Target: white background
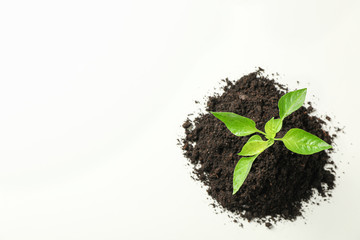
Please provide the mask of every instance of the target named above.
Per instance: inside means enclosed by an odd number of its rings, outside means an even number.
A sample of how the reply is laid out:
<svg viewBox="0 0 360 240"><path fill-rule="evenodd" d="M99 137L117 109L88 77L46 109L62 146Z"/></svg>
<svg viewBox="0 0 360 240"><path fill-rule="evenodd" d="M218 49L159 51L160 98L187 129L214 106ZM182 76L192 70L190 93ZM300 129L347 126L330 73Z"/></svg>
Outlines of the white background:
<svg viewBox="0 0 360 240"><path fill-rule="evenodd" d="M167 0L137 1L4 1L0 2L0 240L23 239L88 239L277 239L360 239L358 219L360 215L359 168L359 109L360 1L330 0L277 1L233 0L171 1ZM331 201L309 209L306 213L306 220L281 223L272 231L253 223L241 228L230 221L225 214L216 215L209 204L205 190L190 178L189 169L175 141L182 131L180 127L187 114L199 108L193 102L211 92L221 79L227 77L235 80L260 65L270 73L280 72L280 82L296 87L296 81L300 81L300 87L308 87L309 99L314 101L321 114L330 114L347 132L338 139L334 160L339 166L340 179Z"/></svg>

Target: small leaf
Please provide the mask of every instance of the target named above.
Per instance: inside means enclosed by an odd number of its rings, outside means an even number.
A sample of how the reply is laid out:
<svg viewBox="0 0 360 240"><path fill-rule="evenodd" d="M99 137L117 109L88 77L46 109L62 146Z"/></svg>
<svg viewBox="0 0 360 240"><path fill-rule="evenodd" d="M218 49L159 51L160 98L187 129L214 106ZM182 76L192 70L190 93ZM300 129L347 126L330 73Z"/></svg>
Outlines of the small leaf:
<svg viewBox="0 0 360 240"><path fill-rule="evenodd" d="M266 123L265 128L266 136L268 139L273 138L276 136L276 132L277 133L281 130L282 126L282 120L280 119L274 119L274 117L273 117Z"/></svg>
<svg viewBox="0 0 360 240"><path fill-rule="evenodd" d="M332 148L332 146L328 144L327 143L316 136L301 129L295 128L293 128L288 131L282 139L286 147L287 148L292 151L299 154L306 155L310 155L323 150Z"/></svg>
<svg viewBox="0 0 360 240"><path fill-rule="evenodd" d="M255 160L258 155L254 155L256 156L248 157L242 157L238 162L234 170L233 177L233 195L238 191L244 182L249 173L252 166L253 161Z"/></svg>
<svg viewBox="0 0 360 240"><path fill-rule="evenodd" d="M259 154L274 143L274 141L273 141L253 140L252 141L248 141L243 147L240 153L238 153L238 155L247 156L252 156L258 154Z"/></svg>
<svg viewBox="0 0 360 240"><path fill-rule="evenodd" d="M261 142L262 138L258 135L254 135L252 136L251 136L247 142L255 141L256 140L260 140Z"/></svg>
<svg viewBox="0 0 360 240"><path fill-rule="evenodd" d="M292 113L300 108L303 104L305 100L307 89L305 88L303 89L297 90L286 94L281 97L278 103L279 111L280 118L283 119Z"/></svg>
<svg viewBox="0 0 360 240"><path fill-rule="evenodd" d="M256 125L254 121L248 118L229 112L211 112L214 116L223 122L226 126L234 135L239 136L246 136L254 133L259 131L256 127Z"/></svg>

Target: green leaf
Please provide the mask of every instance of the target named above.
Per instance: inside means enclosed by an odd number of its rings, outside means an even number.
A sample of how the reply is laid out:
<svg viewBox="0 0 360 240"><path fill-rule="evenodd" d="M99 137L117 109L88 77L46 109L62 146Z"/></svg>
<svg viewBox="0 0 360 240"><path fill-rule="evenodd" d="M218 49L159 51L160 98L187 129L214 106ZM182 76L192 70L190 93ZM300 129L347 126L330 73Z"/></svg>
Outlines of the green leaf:
<svg viewBox="0 0 360 240"><path fill-rule="evenodd" d="M226 126L234 135L239 136L246 136L254 133L259 131L256 127L256 125L254 121L248 118L229 112L211 112L214 116L223 122Z"/></svg>
<svg viewBox="0 0 360 240"><path fill-rule="evenodd" d="M251 168L253 162L258 155L254 155L256 156L248 157L244 157L239 160L235 168L233 176L233 194L234 194L238 191L245 180ZM256 141L260 141L263 139L258 135L254 135L249 138L248 142Z"/></svg>
<svg viewBox="0 0 360 240"><path fill-rule="evenodd" d="M233 177L233 195L238 191L244 182L249 173L252 166L252 164L258 155L254 155L256 156L248 157L242 157L238 162L234 170Z"/></svg>
<svg viewBox="0 0 360 240"><path fill-rule="evenodd" d="M247 142L251 142L257 140L262 141L262 138L258 135L255 135L251 136Z"/></svg>
<svg viewBox="0 0 360 240"><path fill-rule="evenodd" d="M269 141L257 140L253 139L252 141L248 141L243 147L240 153L238 153L238 155L247 156L252 156L258 154L259 154L274 143L274 141Z"/></svg>
<svg viewBox="0 0 360 240"><path fill-rule="evenodd" d="M286 147L287 148L292 151L299 154L306 155L310 155L323 150L332 148L332 146L328 144L327 143L316 136L301 129L295 128L293 128L288 131L282 139Z"/></svg>
<svg viewBox="0 0 360 240"><path fill-rule="evenodd" d="M274 117L273 117L266 123L265 128L266 135L265 136L269 139L274 138L279 131L281 130L282 126L282 120L280 119L274 119Z"/></svg>
<svg viewBox="0 0 360 240"><path fill-rule="evenodd" d="M279 111L280 118L283 119L292 113L300 108L303 104L305 100L307 89L305 88L303 89L297 90L286 94L281 97L278 103Z"/></svg>

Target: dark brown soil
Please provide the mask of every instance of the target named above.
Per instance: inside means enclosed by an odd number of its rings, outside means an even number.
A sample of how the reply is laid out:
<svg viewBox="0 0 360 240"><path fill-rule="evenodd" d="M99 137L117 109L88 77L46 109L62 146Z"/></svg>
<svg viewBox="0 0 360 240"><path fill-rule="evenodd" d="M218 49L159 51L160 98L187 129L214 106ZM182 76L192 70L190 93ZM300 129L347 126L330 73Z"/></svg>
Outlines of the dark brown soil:
<svg viewBox="0 0 360 240"><path fill-rule="evenodd" d="M335 187L335 164L329 159L329 151L324 151L311 155L298 155L286 149L282 142L276 141L274 145L261 154L255 161L245 182L236 194L232 196L232 180L234 168L239 159L238 153L249 137L236 137L226 128L224 124L209 113L197 115L194 121L186 120L183 125L186 136L181 140L184 153L193 168L194 178L202 182L207 188L208 194L216 201L218 206L229 211L242 218L259 222L265 222L267 227L273 227L268 218L270 217L272 223L282 219L293 220L302 215L303 203L308 201L316 193L325 198L332 195L328 192ZM279 99L287 90L276 82L265 77L258 71L245 76L234 82L225 79L226 85L222 94L208 97L206 111L220 111L233 112L252 119L256 122L259 129L263 129L266 122L272 117L278 117L278 110L277 103ZM317 136L331 144L334 138L327 132L323 130L325 122L317 117L308 115L313 111L313 107L302 107L285 119L282 131L278 133L277 137L281 137L291 128L301 128Z"/></svg>

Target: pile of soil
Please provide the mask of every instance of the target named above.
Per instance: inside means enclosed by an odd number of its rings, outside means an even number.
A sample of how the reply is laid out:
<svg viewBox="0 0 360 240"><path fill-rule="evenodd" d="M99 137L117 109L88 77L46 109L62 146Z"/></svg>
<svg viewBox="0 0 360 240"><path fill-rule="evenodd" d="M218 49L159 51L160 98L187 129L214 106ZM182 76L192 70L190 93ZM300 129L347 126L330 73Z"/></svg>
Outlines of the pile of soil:
<svg viewBox="0 0 360 240"><path fill-rule="evenodd" d="M193 168L194 179L202 182L207 188L208 194L217 202L216 206L229 211L242 218L262 223L270 228L273 222L284 219L293 220L302 215L303 203L308 202L313 195L317 194L325 198L331 196L331 191L335 186L335 165L328 155L331 151L324 151L311 155L302 155L296 154L286 149L282 142L276 140L274 145L259 155L255 161L245 182L236 194L232 196L232 185L233 171L240 158L237 154L250 137L238 137L232 134L223 123L209 113L201 113L192 121L188 119L184 122L185 136L181 141L184 154ZM216 94L207 98L206 111L225 112L233 112L252 119L257 123L257 128L263 130L265 124L270 118L279 116L277 101L288 91L285 87L262 75L260 70L249 74L234 82L225 79L224 92L220 95ZM310 115L314 110L310 103L309 107L302 107L284 120L283 128L276 137L281 137L291 128L301 128L319 137L331 145L335 135L332 136L322 128L327 123L315 116Z"/></svg>

